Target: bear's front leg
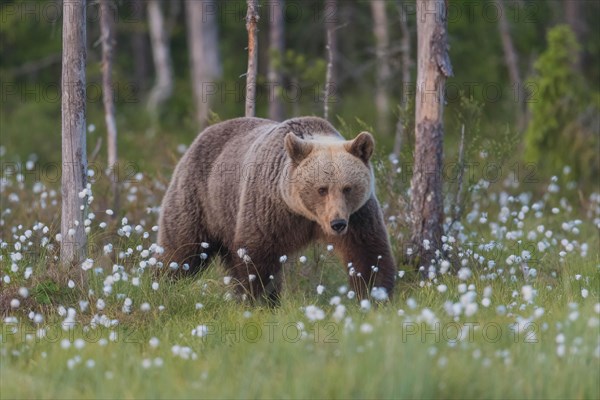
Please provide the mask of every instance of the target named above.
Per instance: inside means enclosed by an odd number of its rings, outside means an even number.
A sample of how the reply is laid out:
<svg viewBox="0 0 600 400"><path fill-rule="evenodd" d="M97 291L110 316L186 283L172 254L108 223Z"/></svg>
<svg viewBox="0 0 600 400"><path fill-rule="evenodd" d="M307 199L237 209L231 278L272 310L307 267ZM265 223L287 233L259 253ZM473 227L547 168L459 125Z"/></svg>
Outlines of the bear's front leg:
<svg viewBox="0 0 600 400"><path fill-rule="evenodd" d="M367 297L373 287L384 288L387 292L388 296L391 297L395 282L396 266L391 250L387 232L385 227L382 213L376 198L372 196L363 207L350 216L348 231L345 235L333 238L334 248L347 265L352 262L352 267L348 270L350 284L360 300ZM327 240L332 239L328 236Z"/></svg>
<svg viewBox="0 0 600 400"><path fill-rule="evenodd" d="M238 247L238 249L234 254L229 254L226 260L227 268L236 286L237 295L242 299L246 298L254 301L265 299L269 304L276 305L279 303L280 275L281 265L272 256L255 249L249 249L245 247Z"/></svg>

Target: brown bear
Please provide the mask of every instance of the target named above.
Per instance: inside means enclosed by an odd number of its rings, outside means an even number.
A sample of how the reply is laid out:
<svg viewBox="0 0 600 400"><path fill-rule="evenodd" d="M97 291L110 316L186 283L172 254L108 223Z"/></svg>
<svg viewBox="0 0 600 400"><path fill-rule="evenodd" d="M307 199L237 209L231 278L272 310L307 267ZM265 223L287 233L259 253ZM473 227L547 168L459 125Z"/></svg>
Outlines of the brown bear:
<svg viewBox="0 0 600 400"><path fill-rule="evenodd" d="M348 266L350 284L359 298L366 298L374 286L391 296L395 278L395 266L381 210L375 195L373 170L369 161L374 149L374 138L367 132L360 133L354 140L346 141L328 121L314 117L301 117L279 122L256 118L239 118L212 125L200 133L177 165L161 206L159 225L158 243L164 250L162 257L164 265L191 273L201 270L214 255L220 255L228 272L238 285L239 294L278 300L278 277L282 267L281 256L297 252L315 240L330 244Z"/></svg>

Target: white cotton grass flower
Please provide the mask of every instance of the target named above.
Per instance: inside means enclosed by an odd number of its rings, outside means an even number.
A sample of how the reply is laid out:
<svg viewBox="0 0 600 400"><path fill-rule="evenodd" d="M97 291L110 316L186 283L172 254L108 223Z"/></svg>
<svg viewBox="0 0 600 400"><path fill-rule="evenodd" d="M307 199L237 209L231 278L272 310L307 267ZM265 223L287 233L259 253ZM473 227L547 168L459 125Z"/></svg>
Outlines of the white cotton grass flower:
<svg viewBox="0 0 600 400"><path fill-rule="evenodd" d="M344 319L346 311L346 307L342 304L337 304L335 309L332 315L332 318L337 322L339 322Z"/></svg>
<svg viewBox="0 0 600 400"><path fill-rule="evenodd" d="M25 287L20 287L18 291L19 296L21 296L23 298L27 298L29 295L29 290Z"/></svg>
<svg viewBox="0 0 600 400"><path fill-rule="evenodd" d="M75 340L73 344L76 349L80 350L84 348L85 346L85 342L83 339L79 338Z"/></svg>
<svg viewBox="0 0 600 400"><path fill-rule="evenodd" d="M286 255L282 255L279 259L279 262L282 263L282 264L286 262L288 258L287 257Z"/></svg>
<svg viewBox="0 0 600 400"><path fill-rule="evenodd" d="M149 343L150 347L155 348L159 347L160 341L158 338L154 337L152 337L151 339L150 337Z"/></svg>
<svg viewBox="0 0 600 400"><path fill-rule="evenodd" d="M156 357L153 361L154 366L159 368L163 366L164 362L162 358L160 357Z"/></svg>
<svg viewBox="0 0 600 400"><path fill-rule="evenodd" d="M521 289L521 293L524 301L528 303L533 301L534 298L537 292L531 285L524 285Z"/></svg>
<svg viewBox="0 0 600 400"><path fill-rule="evenodd" d="M90 270L93 266L94 264L94 260L89 258L87 258L82 264L81 266L82 270L86 271Z"/></svg>
<svg viewBox="0 0 600 400"><path fill-rule="evenodd" d="M304 263L303 264L307 262L307 257L305 256L300 256L299 259L300 263Z"/></svg>
<svg viewBox="0 0 600 400"><path fill-rule="evenodd" d="M195 329L192 330L192 335L195 336L200 337L204 337L209 334L209 329L207 325L201 324L202 325L198 325Z"/></svg>
<svg viewBox="0 0 600 400"><path fill-rule="evenodd" d="M472 270L466 267L463 267L459 269L458 274L458 278L461 280L468 280L472 275Z"/></svg>
<svg viewBox="0 0 600 400"><path fill-rule="evenodd" d="M360 305L361 311L366 312L368 312L371 308L371 304L369 300L368 299L364 299L360 301Z"/></svg>
<svg viewBox="0 0 600 400"><path fill-rule="evenodd" d="M305 315L309 321L314 322L314 321L323 320L325 317L325 312L321 309L318 307L314 305L310 305L305 307Z"/></svg>
<svg viewBox="0 0 600 400"><path fill-rule="evenodd" d="M500 305L496 307L496 314L501 315L505 315L506 313L506 306L504 304L500 304Z"/></svg>
<svg viewBox="0 0 600 400"><path fill-rule="evenodd" d="M427 308L425 308L421 310L421 314L417 317L417 321L420 322L424 322L428 325L431 326L435 325L438 321L437 317L436 317L434 312L430 309L426 307Z"/></svg>
<svg viewBox="0 0 600 400"><path fill-rule="evenodd" d="M360 328L360 332L364 334L368 334L372 333L374 329L372 325L368 323L364 322L366 323L361 324Z"/></svg>
<svg viewBox="0 0 600 400"><path fill-rule="evenodd" d="M388 299L388 294L386 289L382 287L373 287L371 292L371 296L374 300L379 301L384 301Z"/></svg>
<svg viewBox="0 0 600 400"><path fill-rule="evenodd" d="M416 309L417 305L417 303L415 299L411 297L407 299L406 303L409 309L413 310Z"/></svg>
<svg viewBox="0 0 600 400"><path fill-rule="evenodd" d="M464 311L466 317L470 317L474 315L478 310L478 304L474 302L473 302L466 304Z"/></svg>
<svg viewBox="0 0 600 400"><path fill-rule="evenodd" d="M451 265L449 261L447 260L443 260L440 265L440 274L444 275L445 274L447 273L450 268Z"/></svg>
<svg viewBox="0 0 600 400"><path fill-rule="evenodd" d="M538 319L542 317L544 315L545 311L545 309L541 307L539 307L534 310L534 319Z"/></svg>
<svg viewBox="0 0 600 400"><path fill-rule="evenodd" d="M323 294L325 290L325 286L320 284L319 284L316 289L318 295L322 295Z"/></svg>

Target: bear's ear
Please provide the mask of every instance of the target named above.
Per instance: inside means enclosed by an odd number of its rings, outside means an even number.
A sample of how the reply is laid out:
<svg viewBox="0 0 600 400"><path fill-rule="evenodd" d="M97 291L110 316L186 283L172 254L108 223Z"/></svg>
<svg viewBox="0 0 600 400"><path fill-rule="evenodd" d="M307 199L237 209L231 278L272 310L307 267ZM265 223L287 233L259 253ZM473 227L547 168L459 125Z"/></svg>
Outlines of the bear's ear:
<svg viewBox="0 0 600 400"><path fill-rule="evenodd" d="M374 140L371 134L367 132L361 132L355 139L347 143L345 147L348 152L361 159L363 162L368 163L373 153L374 149Z"/></svg>
<svg viewBox="0 0 600 400"><path fill-rule="evenodd" d="M313 148L312 144L300 138L292 132L288 132L285 138L284 142L286 151L294 163L298 164L307 157Z"/></svg>

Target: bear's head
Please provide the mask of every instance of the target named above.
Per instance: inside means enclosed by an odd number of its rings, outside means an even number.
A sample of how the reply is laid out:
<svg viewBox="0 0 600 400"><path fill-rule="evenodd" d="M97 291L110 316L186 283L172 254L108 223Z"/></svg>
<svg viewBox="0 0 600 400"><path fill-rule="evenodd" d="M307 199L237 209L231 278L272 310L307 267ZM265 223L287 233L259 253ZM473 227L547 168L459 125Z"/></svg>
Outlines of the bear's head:
<svg viewBox="0 0 600 400"><path fill-rule="evenodd" d="M289 158L282 191L285 202L294 211L317 223L327 235L342 235L347 232L350 216L364 205L373 193L374 187L374 177L369 161L374 149L374 141L372 135L363 131L354 140L346 141L336 137L318 136L313 139L305 140L292 133L285 135L285 149Z"/></svg>

